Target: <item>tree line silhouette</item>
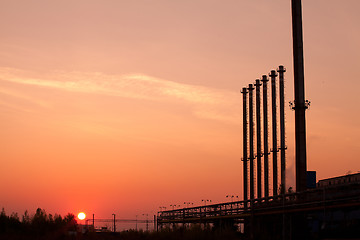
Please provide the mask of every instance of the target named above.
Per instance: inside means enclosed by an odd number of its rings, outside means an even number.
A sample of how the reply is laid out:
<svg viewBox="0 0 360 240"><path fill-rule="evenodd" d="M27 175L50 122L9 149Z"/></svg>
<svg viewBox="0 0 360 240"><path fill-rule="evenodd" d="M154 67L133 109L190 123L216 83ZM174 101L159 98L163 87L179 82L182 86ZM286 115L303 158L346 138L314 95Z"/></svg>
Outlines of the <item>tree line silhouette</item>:
<svg viewBox="0 0 360 240"><path fill-rule="evenodd" d="M38 208L34 214L30 215L27 210L20 218L17 212L7 215L3 207L0 216L0 240L49 240L47 239L56 240L119 240L117 239L126 240L234 240L243 239L239 233L235 230L231 224L226 229L217 229L213 230L207 229L202 229L200 225L195 225L189 228L178 228L174 229L166 228L158 232L157 231L129 230L114 233L110 232L101 232L89 231L81 232L74 214L70 213L63 217L58 214L47 214L45 210Z"/></svg>
<svg viewBox="0 0 360 240"><path fill-rule="evenodd" d="M77 228L77 222L74 215L70 213L63 217L58 214L53 215L51 214L47 214L45 210L38 208L34 214L30 216L27 210L22 216L20 220L18 213L12 213L9 217L6 213L3 207L0 216L0 238L5 240L10 239L71 239L71 232L75 232Z"/></svg>

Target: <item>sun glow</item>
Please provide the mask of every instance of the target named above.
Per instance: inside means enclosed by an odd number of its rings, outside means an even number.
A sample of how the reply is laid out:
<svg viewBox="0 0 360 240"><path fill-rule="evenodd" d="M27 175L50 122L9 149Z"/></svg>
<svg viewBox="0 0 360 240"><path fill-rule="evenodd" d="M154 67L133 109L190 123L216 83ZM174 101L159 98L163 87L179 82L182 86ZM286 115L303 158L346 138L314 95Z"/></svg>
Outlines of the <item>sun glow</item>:
<svg viewBox="0 0 360 240"><path fill-rule="evenodd" d="M78 219L83 220L86 218L86 214L83 212L81 212L77 215Z"/></svg>

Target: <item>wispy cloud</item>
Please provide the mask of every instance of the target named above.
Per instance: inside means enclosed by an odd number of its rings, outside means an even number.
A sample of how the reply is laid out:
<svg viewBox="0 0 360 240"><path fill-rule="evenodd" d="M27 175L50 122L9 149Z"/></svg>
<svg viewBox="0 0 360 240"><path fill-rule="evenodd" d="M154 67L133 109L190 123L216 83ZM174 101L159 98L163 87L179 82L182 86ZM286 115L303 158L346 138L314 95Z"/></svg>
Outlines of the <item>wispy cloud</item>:
<svg viewBox="0 0 360 240"><path fill-rule="evenodd" d="M0 106L3 107L17 111L24 112L31 112L31 110L27 108L19 106L20 105L13 104L3 100L0 100Z"/></svg>
<svg viewBox="0 0 360 240"><path fill-rule="evenodd" d="M181 103L191 105L195 115L202 118L224 121L231 123L238 123L239 119L239 109L235 109L239 106L240 97L234 90L234 92L193 85L179 83L153 77L142 74L112 75L96 72L56 72L45 78L37 78L27 77L27 74L17 69L5 68L0 68L0 80L25 85L57 89L66 91L108 95L134 99L139 99L157 101L180 101Z"/></svg>
<svg viewBox="0 0 360 240"><path fill-rule="evenodd" d="M50 105L49 103L44 101L39 101L41 100L29 96L24 94L17 91L11 90L13 89L3 88L4 87L0 88L0 95L4 95L10 97L20 99L31 103L42 107L49 107Z"/></svg>

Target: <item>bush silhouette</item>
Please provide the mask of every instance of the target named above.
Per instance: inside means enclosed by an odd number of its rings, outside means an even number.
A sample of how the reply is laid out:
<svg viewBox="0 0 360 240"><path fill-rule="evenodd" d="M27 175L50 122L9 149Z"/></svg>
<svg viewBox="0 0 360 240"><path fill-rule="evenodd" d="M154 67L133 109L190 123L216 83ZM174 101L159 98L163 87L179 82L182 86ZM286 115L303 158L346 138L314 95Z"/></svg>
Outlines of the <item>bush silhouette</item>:
<svg viewBox="0 0 360 240"><path fill-rule="evenodd" d="M70 213L63 218L62 219L61 215L55 214L54 216L51 214L47 214L45 210L38 208L33 216L28 215L30 214L26 210L23 216L22 215L21 222L17 213L12 213L9 217L6 213L3 207L0 216L0 239L69 239L69 231L76 232L77 228L77 222L74 215Z"/></svg>

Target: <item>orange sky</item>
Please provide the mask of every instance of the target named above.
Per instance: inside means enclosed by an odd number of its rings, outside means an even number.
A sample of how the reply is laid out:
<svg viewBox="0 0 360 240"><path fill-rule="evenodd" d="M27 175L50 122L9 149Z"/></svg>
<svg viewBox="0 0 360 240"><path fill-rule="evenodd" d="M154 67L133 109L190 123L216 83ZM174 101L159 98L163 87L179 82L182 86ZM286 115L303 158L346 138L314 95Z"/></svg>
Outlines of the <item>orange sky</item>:
<svg viewBox="0 0 360 240"><path fill-rule="evenodd" d="M0 0L0 162L0 206L11 212L33 211L39 206L51 213L84 212L110 218L113 212L120 218L130 218L144 213L153 214L162 206L187 202L201 204L201 199L210 199L214 202L224 202L228 194L242 196L242 103L239 89L282 64L286 67L286 102L293 99L292 53L290 0L263 1L228 0L224 1L206 0L143 0L133 1L101 0L29 1ZM307 113L308 169L317 171L318 179L360 171L357 154L360 144L359 83L357 75L360 63L359 0L329 0L303 1L306 97L311 101L311 108ZM294 186L294 113L287 107L287 161L289 186Z"/></svg>

